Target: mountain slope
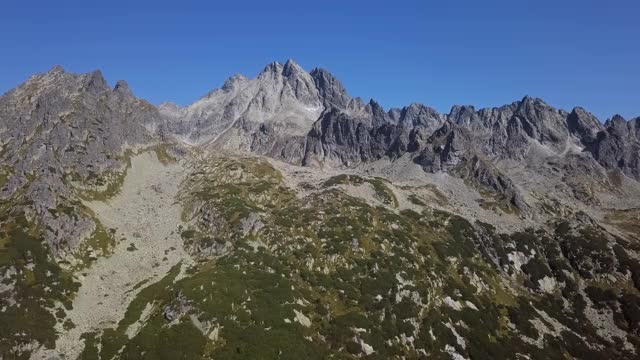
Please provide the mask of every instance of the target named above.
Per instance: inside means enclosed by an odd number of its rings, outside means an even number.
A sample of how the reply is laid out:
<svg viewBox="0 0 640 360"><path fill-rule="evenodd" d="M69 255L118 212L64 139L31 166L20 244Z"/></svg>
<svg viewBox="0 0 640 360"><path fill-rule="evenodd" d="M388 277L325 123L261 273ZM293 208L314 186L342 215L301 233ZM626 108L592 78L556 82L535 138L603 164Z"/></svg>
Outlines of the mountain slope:
<svg viewBox="0 0 640 360"><path fill-rule="evenodd" d="M91 190L107 186L124 166L123 153L126 147L152 143L156 134L151 130L158 118L157 111L153 106L132 96L125 82L119 82L115 89L110 89L99 71L83 75L66 73L58 66L46 73L34 76L24 84L2 96L0 102L2 157L5 170L10 174L2 190L2 196L6 199L24 190L24 197L33 203L33 208L40 222L47 225L45 236L49 245L55 249L64 251L66 247L75 247L80 236L92 231L93 225L83 216L73 219L63 212L52 213L50 209L72 208L75 213L79 210L74 202L79 194L69 183L77 183L81 190Z"/></svg>
<svg viewBox="0 0 640 360"><path fill-rule="evenodd" d="M415 102L401 109L384 110L378 103L350 96L339 80L322 68L308 72L289 59L284 65L274 62L253 79L234 74L223 85L187 107L165 104L156 107L135 97L123 80L111 88L99 72L72 75L57 67L36 76L0 97L0 323L0 353L3 358L150 358L470 358L637 358L640 344L640 232L637 223L640 206L640 121L615 116L603 124L581 107L565 112L530 96L505 106L477 110L471 106L454 106L447 115Z"/></svg>
<svg viewBox="0 0 640 360"><path fill-rule="evenodd" d="M564 163L584 162L584 166L603 174L620 172L633 181L638 181L638 157L637 120L625 121L617 116L603 125L581 107L568 112L555 109L539 99L529 97L502 107L477 110L471 106L454 106L449 114L441 114L422 104L412 104L404 108L386 111L373 100L366 104L359 99L350 97L340 82L324 69L315 69L308 74L290 59L284 66L277 63L270 64L255 79L249 80L242 76L232 76L222 87L186 108L162 110L177 127L178 139L182 139L187 128L190 142L235 151L247 151L307 166L352 167L383 159L395 159L410 155L429 172L446 171L464 177L501 197L510 199L524 189L517 189L506 166L510 164L527 164L526 170L533 177L544 171L548 180L561 181L572 179L567 185L577 194L571 200L589 203L599 202L593 188L609 193L616 190L609 186L600 187L592 182L600 182L600 177L586 178L584 187L575 181L576 174L550 173L545 162ZM466 160L485 167L479 171L454 171L457 163ZM525 203L519 195L515 207L528 214L530 205ZM497 180L485 178L489 174L499 174L503 185L497 185ZM447 139L437 135L453 127L454 131Z"/></svg>

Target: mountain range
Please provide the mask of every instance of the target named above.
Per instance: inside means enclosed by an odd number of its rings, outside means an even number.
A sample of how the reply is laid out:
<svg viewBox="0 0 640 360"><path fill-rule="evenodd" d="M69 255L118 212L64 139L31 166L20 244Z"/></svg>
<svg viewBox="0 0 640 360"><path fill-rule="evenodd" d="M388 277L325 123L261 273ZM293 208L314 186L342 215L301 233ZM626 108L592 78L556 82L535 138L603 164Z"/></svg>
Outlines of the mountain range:
<svg viewBox="0 0 640 360"><path fill-rule="evenodd" d="M0 96L0 324L0 358L150 358L512 358L638 358L640 329L640 117L627 120L617 114L603 123L582 107L566 111L529 96L497 108L454 106L447 115L420 103L386 110L376 102L352 97L333 75L322 68L308 72L293 61L269 63L253 80L237 74L191 105L151 104L135 96L123 79L111 88L100 72L72 74L57 66Z"/></svg>

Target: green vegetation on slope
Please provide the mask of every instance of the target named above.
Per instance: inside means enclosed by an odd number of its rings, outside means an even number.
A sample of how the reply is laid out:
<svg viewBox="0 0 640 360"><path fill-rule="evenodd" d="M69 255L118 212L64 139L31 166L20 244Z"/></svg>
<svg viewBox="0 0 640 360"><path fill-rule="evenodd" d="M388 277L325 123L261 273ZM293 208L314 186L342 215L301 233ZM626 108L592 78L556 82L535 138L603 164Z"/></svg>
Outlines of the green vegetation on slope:
<svg viewBox="0 0 640 360"><path fill-rule="evenodd" d="M205 164L190 177L185 198L187 220L197 220L181 234L195 256L203 255L201 261L181 280L156 286L155 296L141 294L132 305L136 310L125 325L138 318L145 304L153 304L153 313L130 341L123 337L124 325L91 339L101 342L105 358L121 349L121 358L161 358L158 348L176 358L242 359L247 358L416 358L451 358L452 351L473 359L509 359L524 353L534 358L564 359L570 357L609 358L633 358L621 345L621 339L610 341L600 337L594 327L585 322L585 302L575 278L609 270L606 252L599 242L602 235L593 229L574 231L563 226L557 233L529 230L512 234L497 234L490 224L471 223L457 216L423 206L423 212L372 206L348 195L333 185L362 183L361 177L335 176L302 200L283 184L281 176L265 162L249 158L219 158ZM629 329L635 323L636 288L601 293L589 287L588 295L595 304L609 304L613 298L625 305L619 324ZM231 249L211 258L206 247L217 247L223 242ZM554 277L560 285L550 293L540 283ZM556 335L537 324L553 329L546 316L562 324ZM628 256L618 270L634 269L634 261ZM246 230L247 218L262 225ZM161 345L170 342L177 344L170 352ZM517 267L514 256L527 260Z"/></svg>
<svg viewBox="0 0 640 360"><path fill-rule="evenodd" d="M4 202L0 204L0 278L2 282L0 289L6 286L5 290L0 291L0 350L0 357L7 359L28 357L29 353L24 351L34 341L48 348L54 347L57 336L54 325L64 322L65 310L70 308L71 300L79 285L73 281L71 274L63 270L58 266L44 243L38 226L29 221L16 203Z"/></svg>

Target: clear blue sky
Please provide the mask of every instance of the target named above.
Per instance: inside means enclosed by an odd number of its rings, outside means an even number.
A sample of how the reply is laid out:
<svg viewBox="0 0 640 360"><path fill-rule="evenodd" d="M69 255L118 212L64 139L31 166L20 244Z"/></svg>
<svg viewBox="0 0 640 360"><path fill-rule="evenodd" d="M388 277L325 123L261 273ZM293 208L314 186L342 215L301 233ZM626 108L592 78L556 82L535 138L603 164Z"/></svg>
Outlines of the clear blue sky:
<svg viewBox="0 0 640 360"><path fill-rule="evenodd" d="M324 67L336 75L352 95L376 99L386 108L420 101L446 113L453 104L471 104L481 107L502 105L529 95L543 98L552 105L568 109L576 105L584 106L603 120L617 112L628 118L640 115L640 0L446 1L366 1L177 1L172 3L159 1L93 1L26 1L4 0L0 13L0 93L22 82L35 72L44 72L57 63L73 73L101 69L112 86L119 79L127 80L135 94L154 103L170 100L180 104L188 104L221 84L232 73L242 73L253 78L268 62L293 58L305 68Z"/></svg>

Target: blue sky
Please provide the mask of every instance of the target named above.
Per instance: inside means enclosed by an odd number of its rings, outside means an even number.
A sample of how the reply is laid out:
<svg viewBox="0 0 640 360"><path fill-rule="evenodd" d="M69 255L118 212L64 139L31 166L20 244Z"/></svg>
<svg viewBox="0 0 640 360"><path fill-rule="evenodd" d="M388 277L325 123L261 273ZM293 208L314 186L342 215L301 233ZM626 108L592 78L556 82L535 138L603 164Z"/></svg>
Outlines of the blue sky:
<svg viewBox="0 0 640 360"><path fill-rule="evenodd" d="M57 63L73 73L101 69L112 86L119 79L127 80L136 95L156 104L168 100L185 105L220 86L232 73L242 73L253 78L268 62L292 58L305 68L324 67L338 77L352 95L375 99L387 108L419 101L447 113L453 104L472 104L478 107L496 106L518 100L525 95L540 97L552 105L568 109L577 105L585 107L603 120L617 112L628 118L640 114L640 0L488 1L374 1L199 1L100 1L26 1L4 0L0 14L0 93L22 82L35 72L44 72Z"/></svg>

